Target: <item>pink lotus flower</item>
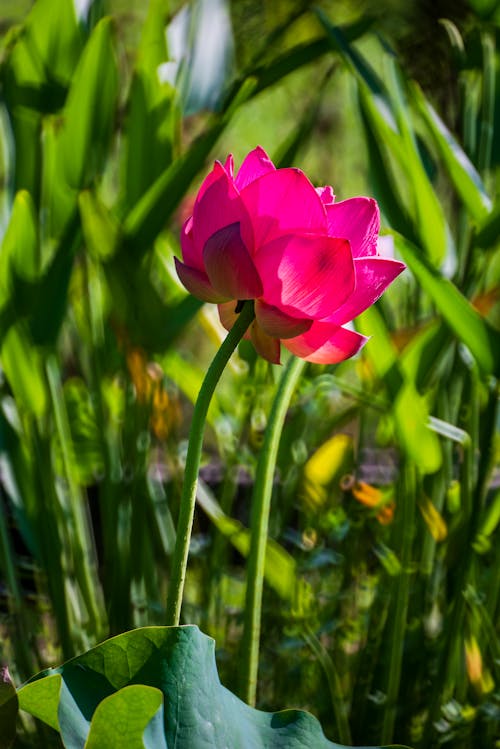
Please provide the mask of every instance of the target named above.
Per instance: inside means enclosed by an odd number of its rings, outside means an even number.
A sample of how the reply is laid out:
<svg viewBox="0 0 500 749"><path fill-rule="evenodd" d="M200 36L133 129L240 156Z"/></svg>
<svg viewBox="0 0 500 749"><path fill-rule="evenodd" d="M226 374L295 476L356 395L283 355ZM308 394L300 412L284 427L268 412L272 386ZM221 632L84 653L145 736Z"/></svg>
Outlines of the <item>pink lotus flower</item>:
<svg viewBox="0 0 500 749"><path fill-rule="evenodd" d="M368 339L344 326L376 301L387 287L405 268L403 263L378 255L377 246L380 219L377 202L361 196L336 203L331 187L314 188L303 172L295 168L276 169L263 149L258 147L247 155L234 178L232 154L228 157L224 166L218 161L202 184L195 201L192 215L184 224L181 234L182 262L176 258L176 267L180 280L193 295L206 302L217 303L222 324L229 330L236 320L238 300L255 299L255 319L247 333L258 353L273 363L280 362L280 341L295 355L315 363L336 363L355 355Z"/></svg>

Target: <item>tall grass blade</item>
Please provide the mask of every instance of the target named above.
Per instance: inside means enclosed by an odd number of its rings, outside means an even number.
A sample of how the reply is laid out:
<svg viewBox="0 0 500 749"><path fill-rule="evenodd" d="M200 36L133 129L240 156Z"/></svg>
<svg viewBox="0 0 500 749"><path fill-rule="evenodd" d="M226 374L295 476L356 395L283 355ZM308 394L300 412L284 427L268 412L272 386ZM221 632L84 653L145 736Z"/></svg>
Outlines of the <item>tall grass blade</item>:
<svg viewBox="0 0 500 749"><path fill-rule="evenodd" d="M488 323L477 313L469 302L460 292L453 283L441 275L424 260L416 247L399 235L396 238L396 243L401 254L411 270L444 318L450 327L462 342L466 344L483 372L487 374L500 375L500 349L498 345L498 337Z"/></svg>
<svg viewBox="0 0 500 749"><path fill-rule="evenodd" d="M474 166L437 113L426 98L418 84L412 83L410 88L411 100L424 120L434 140L452 181L458 193L474 220L480 222L486 218L492 207L492 202L480 177Z"/></svg>

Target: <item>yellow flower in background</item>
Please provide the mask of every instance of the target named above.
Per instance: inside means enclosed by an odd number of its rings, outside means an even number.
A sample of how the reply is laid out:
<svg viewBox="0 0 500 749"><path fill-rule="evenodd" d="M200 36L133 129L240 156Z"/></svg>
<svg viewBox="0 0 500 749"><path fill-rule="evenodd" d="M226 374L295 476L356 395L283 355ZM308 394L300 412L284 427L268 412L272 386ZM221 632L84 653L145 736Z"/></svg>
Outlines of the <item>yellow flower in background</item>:
<svg viewBox="0 0 500 749"><path fill-rule="evenodd" d="M163 370L157 363L149 362L144 351L139 348L130 348L126 354L127 367L136 393L137 402L142 405L149 406L151 410L150 419L151 430L160 441L165 441L171 429L178 419L178 405L171 400L163 382L164 376Z"/></svg>
<svg viewBox="0 0 500 749"><path fill-rule="evenodd" d="M475 636L473 634L465 640L465 657L467 674L471 683L479 693L486 694L492 691L494 687L494 683L491 675L488 669L484 667L481 651Z"/></svg>
<svg viewBox="0 0 500 749"><path fill-rule="evenodd" d="M303 500L312 508L320 508L326 503L328 495L327 487L336 479L340 481L340 478L352 464L353 456L353 439L347 434L336 434L320 446L309 459L304 466L303 483Z"/></svg>
<svg viewBox="0 0 500 749"><path fill-rule="evenodd" d="M146 354L142 349L136 348L132 348L127 351L126 356L127 367L136 393L137 401L142 404L148 402L151 390L151 381L148 375L148 364Z"/></svg>
<svg viewBox="0 0 500 749"><path fill-rule="evenodd" d="M448 531L446 523L442 516L430 499L423 497L419 502L419 508L423 518L431 534L435 541L440 542L444 540L447 536Z"/></svg>
<svg viewBox="0 0 500 749"><path fill-rule="evenodd" d="M329 494L329 488L336 484L340 490L346 492L350 491L355 499L360 503L371 509L378 509L376 516L377 521L384 525L388 524L393 520L395 503L392 499L392 489L388 491L379 489L365 482L357 481L352 473L345 473L353 469L354 457L354 446L352 437L345 434L336 434L321 445L313 454L305 464L304 469L302 491L302 497L305 503L312 509L322 508L327 502Z"/></svg>
<svg viewBox="0 0 500 749"><path fill-rule="evenodd" d="M393 500L388 501L388 497L387 493L365 482L359 482L355 483L351 490L353 497L359 502L369 508L381 508L376 517L377 521L384 525L389 524L393 519L395 504Z"/></svg>

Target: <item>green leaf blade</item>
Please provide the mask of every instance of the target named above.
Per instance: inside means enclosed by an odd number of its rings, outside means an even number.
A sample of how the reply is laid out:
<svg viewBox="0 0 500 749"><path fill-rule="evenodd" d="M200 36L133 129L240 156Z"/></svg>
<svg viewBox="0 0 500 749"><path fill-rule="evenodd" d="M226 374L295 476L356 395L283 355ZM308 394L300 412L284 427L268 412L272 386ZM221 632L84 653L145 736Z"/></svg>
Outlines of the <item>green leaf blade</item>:
<svg viewBox="0 0 500 749"><path fill-rule="evenodd" d="M145 744L144 733L152 721L157 721L163 730L163 697L161 691L152 687L141 685L131 685L123 688L100 702L93 716L87 740L85 744L85 749L100 749L104 746L108 749L121 749L125 747L129 749L168 749L164 736L158 736L154 745L149 739ZM159 737L161 744L157 741Z"/></svg>
<svg viewBox="0 0 500 749"><path fill-rule="evenodd" d="M423 288L427 292L449 326L457 336L469 349L483 373L498 376L500 372L500 356L499 335L479 314L451 281L443 277L422 258L416 247L402 237L398 235L395 241L404 260Z"/></svg>
<svg viewBox="0 0 500 749"><path fill-rule="evenodd" d="M15 196L10 219L2 244L0 255L0 305L4 304L15 289L15 279L19 278L28 282L34 281L38 278L40 271L40 262L38 229L33 201L29 192L21 189Z"/></svg>
<svg viewBox="0 0 500 749"><path fill-rule="evenodd" d="M131 631L113 638L61 666L56 673L44 672L19 690L20 706L54 726L54 705L60 695L59 715L67 714L60 721L69 719L72 711L78 726L85 720L90 721L85 747L112 749L115 745L113 736L105 733L108 721L126 720L127 704L142 705L141 719L133 718L135 743L119 745L153 749L152 735L147 726L142 739L137 738L148 717L150 726L161 712L160 701L162 695L164 715L162 743L154 745L154 749L219 749L223 747L245 747L252 749L341 749L340 745L326 739L318 720L303 710L287 710L275 713L259 711L247 705L221 685L215 664L214 641L200 632L195 625L177 627L148 627ZM65 737L65 745L71 749L83 749L82 736ZM45 703L41 700L45 685L50 690ZM64 688L57 692L62 680ZM110 743L102 743L103 735Z"/></svg>
<svg viewBox="0 0 500 749"><path fill-rule="evenodd" d="M76 189L88 185L95 175L100 172L113 129L118 90L118 74L112 38L112 22L110 18L104 18L95 28L84 50L74 75L64 111L65 120L61 146L63 153L66 179L69 185Z"/></svg>
<svg viewBox="0 0 500 749"><path fill-rule="evenodd" d="M0 348L0 362L17 401L28 412L40 417L46 411L48 403L48 397L44 373L43 360L39 351L33 344L25 321L21 321L10 328L2 340Z"/></svg>
<svg viewBox="0 0 500 749"><path fill-rule="evenodd" d="M411 87L412 99L425 122L434 140L452 181L456 189L471 215L477 221L481 221L488 215L492 207L492 202L476 169L437 113L426 99L418 84L412 83Z"/></svg>
<svg viewBox="0 0 500 749"><path fill-rule="evenodd" d="M415 230L428 257L432 264L439 267L449 253L454 251L451 234L441 205L426 172L419 154L399 72L392 56L384 52L384 59L393 84L390 92L368 61L347 39L340 28L332 24L323 11L318 10L317 15L327 34L333 50L340 54L357 79L360 93L360 101L365 123L370 130L373 138L381 147L382 152L397 165L398 169L388 169L393 191L397 196L407 194L411 196L412 210L415 216Z"/></svg>
<svg viewBox="0 0 500 749"><path fill-rule="evenodd" d="M366 346L366 353L378 377L384 381L393 405L393 415L396 432L402 449L419 467L423 474L433 473L439 469L442 461L441 449L437 437L428 427L429 414L426 402L416 389L414 380L400 367L397 354L392 344L388 331L380 314L375 307L371 307L358 318L358 326L362 333L373 336Z"/></svg>
<svg viewBox="0 0 500 749"><path fill-rule="evenodd" d="M28 682L18 690L19 708L29 713L56 730L60 731L58 716L58 707L60 695L62 679L60 673L47 671L41 674Z"/></svg>

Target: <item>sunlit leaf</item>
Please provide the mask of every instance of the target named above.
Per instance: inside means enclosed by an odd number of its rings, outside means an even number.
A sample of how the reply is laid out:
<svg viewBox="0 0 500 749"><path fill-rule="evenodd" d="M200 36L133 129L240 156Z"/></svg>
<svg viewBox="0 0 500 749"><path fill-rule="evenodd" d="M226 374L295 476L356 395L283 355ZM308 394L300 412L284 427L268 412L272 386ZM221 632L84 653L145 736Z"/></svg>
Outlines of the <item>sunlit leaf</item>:
<svg viewBox="0 0 500 749"><path fill-rule="evenodd" d="M40 260L38 234L38 229L33 202L30 194L23 189L16 194L9 223L2 244L0 255L0 306L5 302L15 286L13 277L16 276L26 281L34 281L40 273Z"/></svg>
<svg viewBox="0 0 500 749"><path fill-rule="evenodd" d="M262 712L248 706L221 685L215 664L214 641L201 633L196 626L152 627L134 630L111 639L54 670L43 672L22 687L18 692L20 707L57 726L57 712L66 749L83 749L88 733L90 720L94 715L105 732L99 713L111 707L111 701L102 708L103 700L119 695L118 708L125 711L124 703L130 705L146 695L137 688L143 685L151 690L148 694L148 710L150 717L157 700L151 688L162 691L165 716L163 723L165 745L185 749L200 749L245 746L255 749L302 749L307 746L316 749L337 749L341 746L327 740L318 721L311 714L298 710L286 710L278 713ZM45 705L41 705L41 694L45 694ZM135 685L136 689L122 690L129 685Z"/></svg>
<svg viewBox="0 0 500 749"><path fill-rule="evenodd" d="M315 98L305 111L303 116L286 139L280 146L277 153L273 154L272 160L277 169L292 166L297 162L297 155L302 147L309 139L313 130L317 124L317 120L326 87L330 79L331 69L318 86L318 90Z"/></svg>
<svg viewBox="0 0 500 749"><path fill-rule="evenodd" d="M28 109L14 106L12 116L12 129L15 142L15 177L14 186L15 190L25 190L29 192L34 202L38 204L40 192L41 151L39 142L41 119L39 114Z"/></svg>
<svg viewBox="0 0 500 749"><path fill-rule="evenodd" d="M31 682L28 689L18 691L19 705L20 709L27 710L30 714L39 719L56 730L59 730L58 707L60 697L62 681L60 674L57 671L52 674L48 673L44 675L43 681L36 679Z"/></svg>
<svg viewBox="0 0 500 749"><path fill-rule="evenodd" d="M72 443L75 449L70 452L70 457L74 461L76 474L80 483L89 485L95 482L96 476L102 474L103 470L102 441L99 430L95 408L88 389L80 379L72 378L64 382L64 395Z"/></svg>
<svg viewBox="0 0 500 749"><path fill-rule="evenodd" d="M456 61L465 62L465 49L463 37L455 24L450 19L442 18L438 20L447 33L448 37L456 56Z"/></svg>
<svg viewBox="0 0 500 749"><path fill-rule="evenodd" d="M393 405L393 412L397 434L402 447L423 473L432 473L438 469L441 463L441 451L437 437L428 427L428 410L424 400L417 391L414 382L406 377L399 365L398 357L383 321L377 310L373 307L363 313L357 323L362 333L373 336L365 348L365 352L378 377L384 380Z"/></svg>
<svg viewBox="0 0 500 749"><path fill-rule="evenodd" d="M449 345L452 333L441 319L436 319L420 325L418 330L412 330L409 341L401 353L401 365L408 377L414 381L420 393L428 386L439 378L444 370L451 351Z"/></svg>
<svg viewBox="0 0 500 749"><path fill-rule="evenodd" d="M130 685L124 687L100 702L93 715L87 740L85 744L85 749L120 749L124 747L128 749L168 749L165 739L163 725L163 696L161 691L153 687L141 685Z"/></svg>
<svg viewBox="0 0 500 749"><path fill-rule="evenodd" d="M327 38L321 37L312 41L300 43L285 51L270 61L258 66L252 73L257 79L256 94L275 84L288 74L316 60L331 51L331 43ZM365 14L363 17L352 23L341 26L345 38L352 42L363 36L373 23L373 18Z"/></svg>
<svg viewBox="0 0 500 749"><path fill-rule="evenodd" d="M41 189L41 205L40 209L44 218L42 235L45 241L42 245L45 249L46 255L50 256L53 245L62 235L76 209L77 201L77 195L75 191L68 188L65 173L64 155L61 145L63 134L61 127L60 117L56 115L43 118L41 140L43 167Z"/></svg>
<svg viewBox="0 0 500 749"><path fill-rule="evenodd" d="M361 118L367 143L370 183L373 187L374 196L377 200L384 215L392 227L407 237L411 237L417 242L417 235L399 189L397 177L391 173L383 143L377 136L372 129L368 115L364 111L362 104L363 93L361 89L359 93Z"/></svg>
<svg viewBox="0 0 500 749"><path fill-rule="evenodd" d="M453 283L427 264L418 251L412 244L399 235L396 235L396 244L403 258L450 327L462 342L466 344L484 373L498 375L500 371L500 348L498 344L498 336L485 320L484 321Z"/></svg>
<svg viewBox="0 0 500 749"><path fill-rule="evenodd" d="M467 207L472 217L477 220L481 220L491 211L492 203L479 175L474 166L437 113L426 99L421 89L415 82L411 86L412 101L417 107L432 135L452 181L463 202Z"/></svg>
<svg viewBox="0 0 500 749"><path fill-rule="evenodd" d="M27 16L21 33L17 35L6 64L6 91L8 100L24 107L44 113L55 112L63 106L68 84L79 57L83 43L82 31L77 23L73 0L38 0L33 6Z"/></svg>
<svg viewBox="0 0 500 749"><path fill-rule="evenodd" d="M76 65L83 45L82 32L77 20L73 0L37 0L26 20L26 40L28 48L36 64L47 76L63 85L68 83Z"/></svg>
<svg viewBox="0 0 500 749"><path fill-rule="evenodd" d="M85 47L73 77L64 111L64 128L61 146L63 155L66 180L71 187L76 188L86 186L93 177L101 171L113 129L118 87L118 76L112 37L112 27L110 18L104 18L95 28Z"/></svg>
<svg viewBox="0 0 500 749"><path fill-rule="evenodd" d="M365 58L346 38L339 27L333 25L323 11L318 10L317 14L329 37L333 48L340 53L356 76L360 87L360 99L367 123L373 131L373 136L397 162L400 174L393 177L395 182L402 182L402 176L407 175L405 191L412 195L415 218L415 228L427 255L433 264L439 266L452 248L452 240L441 205L426 173L419 154L400 75L392 56L386 53L387 68L390 72L393 85L390 93ZM393 190L402 194L402 185L395 184Z"/></svg>
<svg viewBox="0 0 500 749"><path fill-rule="evenodd" d="M149 3L148 13L143 27L129 96L127 117L124 130L124 142L126 165L125 183L127 207L132 207L172 161L174 145L179 131L178 118L177 93L170 83L163 80L163 70L168 64L165 30L166 12L165 4L159 0Z"/></svg>
<svg viewBox="0 0 500 749"><path fill-rule="evenodd" d="M114 254L117 245L119 230L117 221L97 197L94 191L89 189L81 191L79 195L79 205L83 234L87 248L92 256L97 260L106 260Z"/></svg>
<svg viewBox="0 0 500 749"><path fill-rule="evenodd" d="M414 209L416 226L422 247L431 263L438 267L448 258L454 259L455 249L451 233L447 223L443 207L426 171L417 143L410 112L403 75L392 55L387 55L387 64L394 93L392 99L398 125L404 145L404 150L400 158L400 167L408 176L408 186L413 192Z"/></svg>
<svg viewBox="0 0 500 749"><path fill-rule="evenodd" d="M0 364L3 369L18 403L34 415L39 416L45 411L47 404L47 395L43 364L43 360L39 352L33 345L25 320L11 327L2 341L0 351Z"/></svg>

